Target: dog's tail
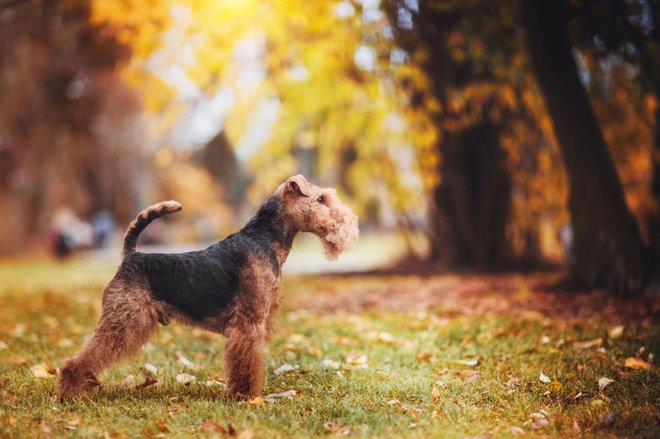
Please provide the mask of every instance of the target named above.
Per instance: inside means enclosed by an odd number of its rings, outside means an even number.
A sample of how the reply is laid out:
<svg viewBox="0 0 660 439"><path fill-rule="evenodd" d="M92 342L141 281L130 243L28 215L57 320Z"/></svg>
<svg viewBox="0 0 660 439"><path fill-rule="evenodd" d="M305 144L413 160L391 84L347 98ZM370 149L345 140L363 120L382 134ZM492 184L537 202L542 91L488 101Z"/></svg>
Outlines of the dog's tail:
<svg viewBox="0 0 660 439"><path fill-rule="evenodd" d="M165 201L152 205L140 212L136 218L130 224L125 234L122 252L122 260L134 253L139 235L152 221L168 214L180 211L183 207L179 202L172 200L169 201Z"/></svg>

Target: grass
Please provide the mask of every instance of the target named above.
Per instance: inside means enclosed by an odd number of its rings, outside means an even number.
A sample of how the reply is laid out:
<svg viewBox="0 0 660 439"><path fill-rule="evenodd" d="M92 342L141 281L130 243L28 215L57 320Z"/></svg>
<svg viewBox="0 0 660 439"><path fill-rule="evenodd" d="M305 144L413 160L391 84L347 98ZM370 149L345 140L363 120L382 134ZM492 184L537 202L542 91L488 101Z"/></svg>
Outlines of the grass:
<svg viewBox="0 0 660 439"><path fill-rule="evenodd" d="M658 410L660 384L656 366L640 370L624 367L625 358L636 357L652 362L648 354L659 350L658 326L650 319L624 322L623 333L611 332L617 322L605 314L583 319L544 315L534 310L519 308L479 315L407 309L325 313L297 308L314 293L332 298L350 288L355 295L365 288L392 291L409 284L411 279L336 277L287 277L279 332L269 346L266 394L295 390L295 397L268 401L237 402L226 397L222 385L205 386L207 380L222 380L223 337L178 325L165 326L134 360L117 365L100 376L104 386L77 400L61 402L54 392L56 377L46 372L75 351L94 327L100 309L100 292L114 270L111 266L80 261L68 263L16 263L0 265L0 437L28 437L48 435L59 437L177 437L219 435L230 426L242 437L303 437L332 434L385 437L546 436L604 436L659 437ZM118 386L130 374L143 383L140 368L147 362L157 367L159 384L141 388ZM197 382L185 385L175 381L179 373L195 375ZM276 376L273 372L285 362L299 368ZM597 384L601 376L616 381L600 391ZM195 363L194 369L183 365L178 354ZM601 339L589 348L573 343ZM538 379L542 372L553 381L548 384ZM419 281L433 284L435 278Z"/></svg>

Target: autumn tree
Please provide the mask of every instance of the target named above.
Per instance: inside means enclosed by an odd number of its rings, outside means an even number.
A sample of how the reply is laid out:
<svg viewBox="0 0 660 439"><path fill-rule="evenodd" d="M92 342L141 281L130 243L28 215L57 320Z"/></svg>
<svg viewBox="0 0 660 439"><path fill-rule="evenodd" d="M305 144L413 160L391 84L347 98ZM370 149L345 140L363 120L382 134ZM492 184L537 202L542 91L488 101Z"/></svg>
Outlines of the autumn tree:
<svg viewBox="0 0 660 439"><path fill-rule="evenodd" d="M580 81L566 27L566 13L558 1L543 2L522 2L523 20L527 33L530 54L539 84L543 92L564 157L571 185L571 193L569 202L574 240L573 248L574 258L570 268L575 278L585 285L605 287L623 294L638 292L644 282L648 267L645 258L645 249L636 220L628 209L622 188L608 149L584 88ZM614 2L613 10L609 10L610 23L624 26L613 26L605 33L599 33L595 24L603 8L594 8L590 14L581 14L583 30L612 51L619 44L624 45L632 23L630 11L625 11L625 2ZM643 55L647 50L653 54L653 47L643 47L647 44L658 46L651 39L653 33L641 31L639 35L649 34L637 44L642 72L648 77L657 76L657 60ZM616 12L625 13L615 20ZM657 28L657 21L648 28ZM605 5L606 12L613 5ZM655 17L647 11L647 18ZM611 33L619 31L616 38ZM651 12L657 14L657 6ZM652 225L651 235L656 233Z"/></svg>
<svg viewBox="0 0 660 439"><path fill-rule="evenodd" d="M110 35L90 23L90 8L86 2L45 1L41 2L15 1L0 4L0 185L0 206L5 214L0 217L0 253L13 253L25 251L27 243L33 243L42 237L55 210L61 207L70 207L85 217L101 209L109 209L120 215L132 212L132 181L139 163L122 160L139 157L135 144L139 137L141 128L134 118L139 106L134 93L121 83L113 72L117 62L128 54Z"/></svg>

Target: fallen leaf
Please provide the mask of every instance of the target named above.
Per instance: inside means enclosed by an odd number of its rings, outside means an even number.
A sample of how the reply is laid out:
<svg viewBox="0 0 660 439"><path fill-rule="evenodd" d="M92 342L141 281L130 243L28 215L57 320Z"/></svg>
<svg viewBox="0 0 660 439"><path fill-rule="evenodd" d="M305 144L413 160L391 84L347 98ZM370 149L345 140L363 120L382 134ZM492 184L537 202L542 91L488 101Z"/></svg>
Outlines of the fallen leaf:
<svg viewBox="0 0 660 439"><path fill-rule="evenodd" d="M293 365L286 363L279 367L274 371L274 375L278 375L298 369L299 369L300 365Z"/></svg>
<svg viewBox="0 0 660 439"><path fill-rule="evenodd" d="M342 425L336 424L332 422L327 422L325 423L324 424L324 428L329 432L336 435L341 436L345 436L349 434L350 434L350 428Z"/></svg>
<svg viewBox="0 0 660 439"><path fill-rule="evenodd" d="M393 344L395 341L394 337L391 334L387 332L379 332L377 338L377 340L386 344Z"/></svg>
<svg viewBox="0 0 660 439"><path fill-rule="evenodd" d="M509 427L509 432L513 434L513 435L517 435L524 434L525 431L521 428L516 426L513 426Z"/></svg>
<svg viewBox="0 0 660 439"><path fill-rule="evenodd" d="M606 387L612 383L616 382L615 381L609 378L605 377L601 377L598 381L598 386L601 391L606 388Z"/></svg>
<svg viewBox="0 0 660 439"><path fill-rule="evenodd" d="M273 403L280 399L290 399L298 394L296 390L288 390L282 392L270 394L263 398L265 402L266 401Z"/></svg>
<svg viewBox="0 0 660 439"><path fill-rule="evenodd" d="M54 376L51 372L53 368L49 368L46 364L42 363L40 363L31 367L30 369L35 377L40 378L50 378Z"/></svg>
<svg viewBox="0 0 660 439"><path fill-rule="evenodd" d="M387 401L387 404L391 406L398 406L396 407L402 406L402 405L401 401L395 398L396 399L394 399Z"/></svg>
<svg viewBox="0 0 660 439"><path fill-rule="evenodd" d="M141 371L147 376L157 377L158 373L157 367L150 363L145 363Z"/></svg>
<svg viewBox="0 0 660 439"><path fill-rule="evenodd" d="M169 426L167 425L167 421L166 419L162 419L160 420L156 420L155 423L156 427L160 432L164 433L168 433L170 430L169 431Z"/></svg>
<svg viewBox="0 0 660 439"><path fill-rule="evenodd" d="M559 392L562 388L562 383L556 380L552 380L549 384L548 382L548 388L550 391L555 393Z"/></svg>
<svg viewBox="0 0 660 439"><path fill-rule="evenodd" d="M188 359L179 351L176 352L177 358L179 363L186 367L194 370L197 366L196 367L195 363Z"/></svg>
<svg viewBox="0 0 660 439"><path fill-rule="evenodd" d="M520 384L520 380L517 378L513 376L510 376L508 380L505 384L509 389L513 389L517 388Z"/></svg>
<svg viewBox="0 0 660 439"><path fill-rule="evenodd" d="M329 359L325 359L321 361L322 368L323 367L328 369L332 369L336 370L340 368L341 367L341 363L340 362Z"/></svg>
<svg viewBox="0 0 660 439"><path fill-rule="evenodd" d="M356 366L361 366L366 365L368 361L368 357L366 355L362 354L363 355L355 354L349 354L346 359L346 363Z"/></svg>
<svg viewBox="0 0 660 439"><path fill-rule="evenodd" d="M639 358L634 357L630 357L625 360L624 365L625 367L637 370L650 370L651 366L650 364L643 360Z"/></svg>
<svg viewBox="0 0 660 439"><path fill-rule="evenodd" d="M442 388L446 388L447 387L447 383L445 381L441 380L437 380L434 384Z"/></svg>
<svg viewBox="0 0 660 439"><path fill-rule="evenodd" d="M263 406L264 404L264 398L260 396L258 396L248 400L248 404L255 406Z"/></svg>
<svg viewBox="0 0 660 439"><path fill-rule="evenodd" d="M6 350L8 349L8 345L4 341L0 341L0 350Z"/></svg>
<svg viewBox="0 0 660 439"><path fill-rule="evenodd" d="M208 387L217 386L222 387L226 387L226 384L223 382L213 379L211 380L207 380L202 383Z"/></svg>
<svg viewBox="0 0 660 439"><path fill-rule="evenodd" d="M624 329L624 325L618 325L609 329L608 333L608 337L611 339L616 339L621 337L623 333Z"/></svg>
<svg viewBox="0 0 660 439"><path fill-rule="evenodd" d="M585 396L581 391L576 394L576 395L571 398L572 400L576 400L580 398Z"/></svg>
<svg viewBox="0 0 660 439"><path fill-rule="evenodd" d="M456 375L461 378L462 381L467 383L471 383L476 381L481 378L481 373L477 371L466 369L468 370L463 370L455 372L455 376Z"/></svg>
<svg viewBox="0 0 660 439"><path fill-rule="evenodd" d="M531 425L532 429L536 429L534 430L540 429L549 425L550 424L548 420L545 418L543 418L533 422Z"/></svg>
<svg viewBox="0 0 660 439"><path fill-rule="evenodd" d="M576 349L588 349L594 347L598 347L602 346L603 340L602 338L598 338L593 340L587 341L577 342L577 341L573 343L573 347Z"/></svg>
<svg viewBox="0 0 660 439"><path fill-rule="evenodd" d="M437 400L441 395L441 391L437 387L433 387L432 390L431 395L433 400Z"/></svg>
<svg viewBox="0 0 660 439"><path fill-rule="evenodd" d="M428 361L433 357L431 353L425 352L426 353L419 354L417 357L418 360L424 362Z"/></svg>
<svg viewBox="0 0 660 439"><path fill-rule="evenodd" d="M529 420L524 423L524 425L530 425L534 430L540 429L549 425L548 414L545 410L540 410L536 412L529 415Z"/></svg>
<svg viewBox="0 0 660 439"><path fill-rule="evenodd" d="M549 383L552 381L551 378L546 375L545 375L542 371L539 376L539 380L544 383L548 384Z"/></svg>
<svg viewBox="0 0 660 439"><path fill-rule="evenodd" d="M192 375L184 373L183 373L176 375L176 380L178 383L187 384L192 383L196 381L196 377Z"/></svg>
<svg viewBox="0 0 660 439"><path fill-rule="evenodd" d="M479 359L477 358L475 359L471 359L455 360L453 361L454 363L463 365L471 367L477 366L479 363Z"/></svg>
<svg viewBox="0 0 660 439"><path fill-rule="evenodd" d="M136 385L136 381L134 376L132 374L128 374L119 384L119 387L123 388L132 387Z"/></svg>
<svg viewBox="0 0 660 439"><path fill-rule="evenodd" d="M215 422L211 421L204 421L200 426L200 430L202 431L206 431L215 432L223 434L228 434L228 430L223 426Z"/></svg>

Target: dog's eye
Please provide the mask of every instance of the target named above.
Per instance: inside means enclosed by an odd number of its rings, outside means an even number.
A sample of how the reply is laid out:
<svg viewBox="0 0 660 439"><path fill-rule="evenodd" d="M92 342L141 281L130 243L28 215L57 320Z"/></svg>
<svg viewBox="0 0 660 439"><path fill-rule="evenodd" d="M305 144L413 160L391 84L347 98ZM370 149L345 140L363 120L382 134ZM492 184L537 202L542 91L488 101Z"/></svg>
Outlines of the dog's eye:
<svg viewBox="0 0 660 439"><path fill-rule="evenodd" d="M323 204L324 204L324 200L322 196L321 196L317 198L317 202Z"/></svg>

